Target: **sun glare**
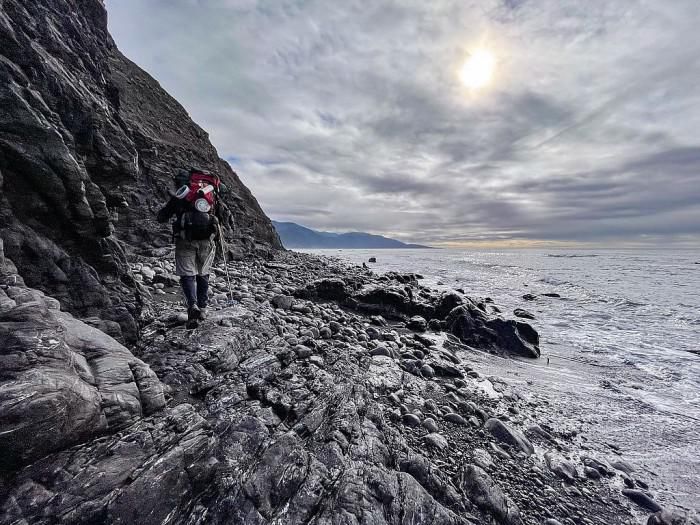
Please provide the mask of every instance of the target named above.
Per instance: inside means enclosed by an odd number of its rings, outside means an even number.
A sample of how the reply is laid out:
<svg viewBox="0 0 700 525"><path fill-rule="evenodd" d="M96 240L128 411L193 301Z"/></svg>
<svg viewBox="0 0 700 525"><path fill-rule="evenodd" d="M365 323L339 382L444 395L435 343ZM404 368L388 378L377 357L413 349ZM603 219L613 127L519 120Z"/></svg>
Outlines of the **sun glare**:
<svg viewBox="0 0 700 525"><path fill-rule="evenodd" d="M489 85L492 79L495 66L495 59L493 55L490 51L483 49L478 49L473 51L465 62L459 73L460 78L463 84L468 87L474 89L479 89Z"/></svg>

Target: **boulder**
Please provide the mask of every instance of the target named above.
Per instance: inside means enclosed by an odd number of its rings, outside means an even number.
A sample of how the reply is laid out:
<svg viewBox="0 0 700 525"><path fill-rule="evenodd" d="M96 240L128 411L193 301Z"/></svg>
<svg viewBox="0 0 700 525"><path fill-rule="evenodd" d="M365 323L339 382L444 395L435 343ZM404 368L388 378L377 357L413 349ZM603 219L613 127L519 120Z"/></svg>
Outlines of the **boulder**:
<svg viewBox="0 0 700 525"><path fill-rule="evenodd" d="M426 331L427 327L427 321L421 316L412 316L406 325L409 329L417 331L422 332Z"/></svg>
<svg viewBox="0 0 700 525"><path fill-rule="evenodd" d="M428 446L433 447L439 450L443 450L448 448L449 444L446 438L442 435L437 432L433 432L428 434L423 438L425 442Z"/></svg>
<svg viewBox="0 0 700 525"><path fill-rule="evenodd" d="M635 468L624 460L618 460L611 463L611 466L616 470L622 472L627 475L631 475L635 470Z"/></svg>
<svg viewBox="0 0 700 525"><path fill-rule="evenodd" d="M472 464L465 467L461 473L461 485L464 492L473 503L483 510L494 516L498 522L504 525L518 525L522 523L519 510L516 504L508 497L504 494L502 490L482 468Z"/></svg>
<svg viewBox="0 0 700 525"><path fill-rule="evenodd" d="M544 457L547 464L551 471L558 475L561 478L570 483L575 482L578 477L578 474L575 465L570 461L552 452L547 452Z"/></svg>
<svg viewBox="0 0 700 525"><path fill-rule="evenodd" d="M443 416L444 420L460 426L465 426L467 425L467 421L460 415L455 413L448 413Z"/></svg>
<svg viewBox="0 0 700 525"><path fill-rule="evenodd" d="M160 409L165 405L163 387L152 370L112 337L58 309L58 302L38 291L24 286L19 275L4 273L2 281L12 283L0 293L0 331L0 443L2 468L13 469L36 460L50 453L107 433L115 432L133 423L143 416Z"/></svg>
<svg viewBox="0 0 700 525"><path fill-rule="evenodd" d="M654 500L652 496L645 492L640 490L627 488L622 490L622 494L641 507L652 512L658 512L662 510L662 507Z"/></svg>
<svg viewBox="0 0 700 525"><path fill-rule="evenodd" d="M351 303L352 307L368 314L378 314L388 318L403 319L407 316L421 316L426 319L434 316L434 306L426 299L416 295L410 286L373 284L358 291L352 295Z"/></svg>
<svg viewBox="0 0 700 525"><path fill-rule="evenodd" d="M284 310L290 310L294 302L294 298L292 296L282 295L276 295L272 298L271 302L274 307Z"/></svg>
<svg viewBox="0 0 700 525"><path fill-rule="evenodd" d="M520 431L513 428L499 419L495 418L486 420L485 427L497 440L514 448L524 453L529 456L534 453L534 448L528 439Z"/></svg>
<svg viewBox="0 0 700 525"><path fill-rule="evenodd" d="M464 305L466 301L465 297L455 291L447 291L442 294L439 299L435 309L435 316L440 319L445 319L454 308Z"/></svg>
<svg viewBox="0 0 700 525"><path fill-rule="evenodd" d="M473 449L473 461L475 465L485 470L491 469L494 465L492 457L486 450L479 448Z"/></svg>
<svg viewBox="0 0 700 525"><path fill-rule="evenodd" d="M536 358L540 356L539 343L539 334L527 323L511 320L505 320L499 317L491 317L473 305L459 306L452 310L445 321L449 332L456 336L463 342L473 347L492 350L502 353L510 353L526 357Z"/></svg>
<svg viewBox="0 0 700 525"><path fill-rule="evenodd" d="M418 285L418 280L423 278L423 276L418 274L412 273L387 272L379 279L386 280L392 280L402 284Z"/></svg>
<svg viewBox="0 0 700 525"><path fill-rule="evenodd" d="M342 302L349 298L351 291L346 283L342 279L334 278L327 278L314 281L310 283L305 287L297 290L294 294L295 296L306 299L316 299Z"/></svg>
<svg viewBox="0 0 700 525"><path fill-rule="evenodd" d="M534 320L535 318L534 314L524 309L518 308L516 308L513 313L516 317L518 317L526 319Z"/></svg>
<svg viewBox="0 0 700 525"><path fill-rule="evenodd" d="M420 426L421 422L419 417L414 414L408 413L403 415L402 420L403 424L412 427L416 427Z"/></svg>

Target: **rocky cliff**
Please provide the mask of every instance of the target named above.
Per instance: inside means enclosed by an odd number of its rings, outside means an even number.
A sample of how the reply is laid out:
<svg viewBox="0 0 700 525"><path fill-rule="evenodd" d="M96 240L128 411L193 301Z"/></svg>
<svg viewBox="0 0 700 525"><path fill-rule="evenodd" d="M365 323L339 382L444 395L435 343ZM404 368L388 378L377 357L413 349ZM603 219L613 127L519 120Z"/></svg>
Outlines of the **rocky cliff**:
<svg viewBox="0 0 700 525"><path fill-rule="evenodd" d="M155 80L120 53L107 30L107 14L101 0L1 0L0 7L0 232L7 256L13 260L27 284L57 298L63 309L81 317L98 317L119 323L127 341L135 339L135 320L143 303L126 261L128 253L149 250L169 244L168 227L156 224L153 214L168 197L173 174L181 167L198 166L217 172L232 191L225 201L227 236L242 253L280 247L279 238L253 196L209 142L207 134L190 119L184 108L165 92Z"/></svg>

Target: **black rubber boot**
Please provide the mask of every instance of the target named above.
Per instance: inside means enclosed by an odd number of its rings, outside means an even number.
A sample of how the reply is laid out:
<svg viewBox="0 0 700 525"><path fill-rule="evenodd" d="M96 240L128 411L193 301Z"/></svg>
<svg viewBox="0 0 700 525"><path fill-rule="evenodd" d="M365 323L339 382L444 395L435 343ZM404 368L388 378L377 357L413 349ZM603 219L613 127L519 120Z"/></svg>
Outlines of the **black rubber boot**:
<svg viewBox="0 0 700 525"><path fill-rule="evenodd" d="M188 320L186 326L187 329L193 329L198 327L199 321L201 318L201 312L197 305L195 304L188 309Z"/></svg>
<svg viewBox="0 0 700 525"><path fill-rule="evenodd" d="M186 299L188 310L188 320L186 326L187 329L192 329L197 328L201 313L197 305L197 298L196 281L195 276L181 276L180 279L181 286Z"/></svg>
<svg viewBox="0 0 700 525"><path fill-rule="evenodd" d="M195 276L180 276L180 282L181 286L186 299L188 310L197 303L197 294L195 280Z"/></svg>
<svg viewBox="0 0 700 525"><path fill-rule="evenodd" d="M207 307L208 303L209 274L205 275L196 275L196 286L197 304L200 310Z"/></svg>

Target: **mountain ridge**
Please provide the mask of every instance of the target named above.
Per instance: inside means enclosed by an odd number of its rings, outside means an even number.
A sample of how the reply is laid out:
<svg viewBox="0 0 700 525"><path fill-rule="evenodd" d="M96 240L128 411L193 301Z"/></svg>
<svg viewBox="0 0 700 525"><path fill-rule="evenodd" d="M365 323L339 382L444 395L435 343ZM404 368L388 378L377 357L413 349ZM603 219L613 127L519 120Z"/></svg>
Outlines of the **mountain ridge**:
<svg viewBox="0 0 700 525"><path fill-rule="evenodd" d="M287 221L277 221L273 220L272 223L284 246L289 249L297 248L320 249L327 248L350 249L432 249L432 247L417 244L407 243L379 235L356 231L340 233L314 230L296 223Z"/></svg>

